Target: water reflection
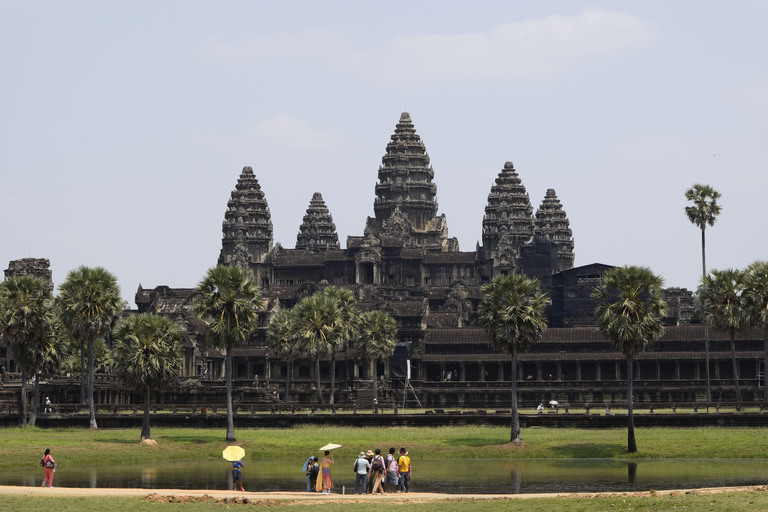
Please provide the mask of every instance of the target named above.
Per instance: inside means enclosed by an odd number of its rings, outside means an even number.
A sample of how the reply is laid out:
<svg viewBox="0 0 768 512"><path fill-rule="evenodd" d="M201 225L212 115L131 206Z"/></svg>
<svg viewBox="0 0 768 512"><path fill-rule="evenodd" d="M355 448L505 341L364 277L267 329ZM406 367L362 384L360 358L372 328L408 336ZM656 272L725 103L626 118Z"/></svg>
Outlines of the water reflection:
<svg viewBox="0 0 768 512"><path fill-rule="evenodd" d="M451 493L519 493L637 491L654 489L689 488L765 484L768 473L768 459L706 459L635 461L609 459L527 460L501 459L421 459L414 457L413 462L412 491ZM232 487L230 465L220 458L197 462L171 462L135 465L68 467L60 462L55 475L55 487L121 487L155 489L165 488L188 489L227 489ZM247 459L243 473L246 490L306 492L306 476L301 470L304 459ZM43 471L36 467L17 470L0 471L0 485L40 486ZM337 492L352 492L355 476L343 459L332 468Z"/></svg>

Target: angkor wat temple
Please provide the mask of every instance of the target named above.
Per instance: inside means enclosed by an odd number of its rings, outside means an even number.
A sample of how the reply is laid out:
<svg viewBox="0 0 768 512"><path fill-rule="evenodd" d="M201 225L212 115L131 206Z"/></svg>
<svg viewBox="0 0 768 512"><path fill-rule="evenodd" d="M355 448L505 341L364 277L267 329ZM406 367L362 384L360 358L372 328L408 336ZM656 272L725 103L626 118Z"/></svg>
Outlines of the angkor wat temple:
<svg viewBox="0 0 768 512"><path fill-rule="evenodd" d="M426 150L407 112L402 114L386 147L373 196L375 217L368 217L362 236L349 236L342 250L333 218L319 191L311 197L292 250L274 242L268 199L251 167L243 168L224 212L222 248L217 263L247 267L261 286L264 299L262 326L244 346L234 350L234 378L239 388L282 393L288 365L270 355L266 347L266 328L272 314L327 286L345 287L354 292L361 310L381 309L393 315L398 325L398 349L390 359L379 363L378 371L387 396L398 402L418 400L424 407L509 407L509 357L491 348L476 315L483 285L498 275L517 272L537 277L553 301L548 313L550 327L529 352L519 355L519 387L521 407L555 399L561 402L609 402L626 400L625 357L597 332L590 293L608 265L596 263L574 268L574 241L568 217L553 188L549 188L535 212L525 187L511 161L503 164L490 190L481 227L481 242L471 251L461 252L457 239L449 237L447 217L438 214L436 177ZM689 290L666 289L669 313L663 338L636 359L635 388L638 400L652 402L705 400L704 328L698 321ZM164 286L146 290L140 286L134 298L139 311L170 315L184 328L185 378L200 387L211 386L223 376L223 354L202 344L204 325L191 314L192 288L174 289ZM762 394L762 332L739 332L737 345L742 393L746 401ZM371 367L350 348L337 356L337 402L354 402L370 385ZM733 380L727 334L714 331L709 333L713 400L732 400ZM310 361L299 361L291 378L290 401L308 404L316 400L314 368ZM166 394L166 400L187 401L185 388ZM323 361L320 372L325 386L329 383L330 361ZM402 396L409 366L412 391ZM243 401L257 395L239 394Z"/></svg>

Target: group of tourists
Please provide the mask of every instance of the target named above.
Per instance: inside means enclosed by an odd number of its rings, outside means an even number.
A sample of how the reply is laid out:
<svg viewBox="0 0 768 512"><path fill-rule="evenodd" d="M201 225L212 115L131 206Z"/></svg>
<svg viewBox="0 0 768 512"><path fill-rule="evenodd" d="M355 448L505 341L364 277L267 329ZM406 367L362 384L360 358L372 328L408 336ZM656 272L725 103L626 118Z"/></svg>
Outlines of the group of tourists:
<svg viewBox="0 0 768 512"><path fill-rule="evenodd" d="M392 447L386 457L382 456L380 448L373 451L361 452L353 464L353 470L355 474L355 494L410 492L411 461L405 448L401 448L399 453ZM307 491L330 494L334 486L331 475L330 466L334 464L333 454L329 451L325 451L325 455L319 462L316 457L310 457L305 466L307 473Z"/></svg>

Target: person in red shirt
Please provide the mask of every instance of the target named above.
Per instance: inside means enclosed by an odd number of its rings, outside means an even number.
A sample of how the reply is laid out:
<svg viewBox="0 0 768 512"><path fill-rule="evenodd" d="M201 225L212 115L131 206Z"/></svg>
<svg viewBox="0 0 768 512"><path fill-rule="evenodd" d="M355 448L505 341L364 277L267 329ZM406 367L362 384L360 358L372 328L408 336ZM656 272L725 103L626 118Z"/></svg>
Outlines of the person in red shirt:
<svg viewBox="0 0 768 512"><path fill-rule="evenodd" d="M48 488L53 488L52 482L54 477L55 467L55 461L50 454L50 449L45 449L44 456L40 463L44 470L44 479L42 483L42 487L46 487L46 481L48 484Z"/></svg>

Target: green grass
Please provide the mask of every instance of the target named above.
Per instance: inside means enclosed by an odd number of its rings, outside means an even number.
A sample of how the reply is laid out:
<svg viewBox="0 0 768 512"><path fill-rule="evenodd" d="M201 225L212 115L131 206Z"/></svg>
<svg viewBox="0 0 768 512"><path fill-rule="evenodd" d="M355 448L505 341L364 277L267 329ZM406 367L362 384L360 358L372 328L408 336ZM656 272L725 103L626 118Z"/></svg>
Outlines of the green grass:
<svg viewBox="0 0 768 512"><path fill-rule="evenodd" d="M744 458L768 458L768 437L765 429L743 428L643 428L636 431L639 453L629 455L626 451L626 429L591 430L530 428L523 430L524 445L508 444L509 429L501 427L389 427L371 428L306 426L289 429L237 429L238 445L244 446L250 459L284 457L288 454L311 453L330 441L344 446L335 452L338 457L353 458L360 450L406 446L413 457L420 458ZM152 428L152 437L157 443L156 447L139 445L140 429L115 430L7 428L1 430L0 469L29 467L37 464L45 449L50 447L57 463L72 466L146 462L162 460L200 460L219 456L226 445L224 429Z"/></svg>
<svg viewBox="0 0 768 512"><path fill-rule="evenodd" d="M421 512L488 512L502 510L512 512L531 510L569 512L639 510L643 511L702 510L755 511L768 509L768 493L764 491L729 492L718 494L681 493L671 496L620 496L585 498L561 498L490 500L469 500L461 498L446 500L427 500L415 502L337 502L321 505L324 509L342 512L369 512L373 507L378 512L398 511ZM230 510L251 510L258 505L270 505L272 509L287 510L291 512L308 512L317 510L320 500L310 503L272 500L245 504L213 502L203 503L154 503L138 497L112 497L106 496L84 497L65 497L18 495L3 495L3 509L12 512L36 512L40 510L55 510L59 512L115 512L151 511L166 512L200 512Z"/></svg>

